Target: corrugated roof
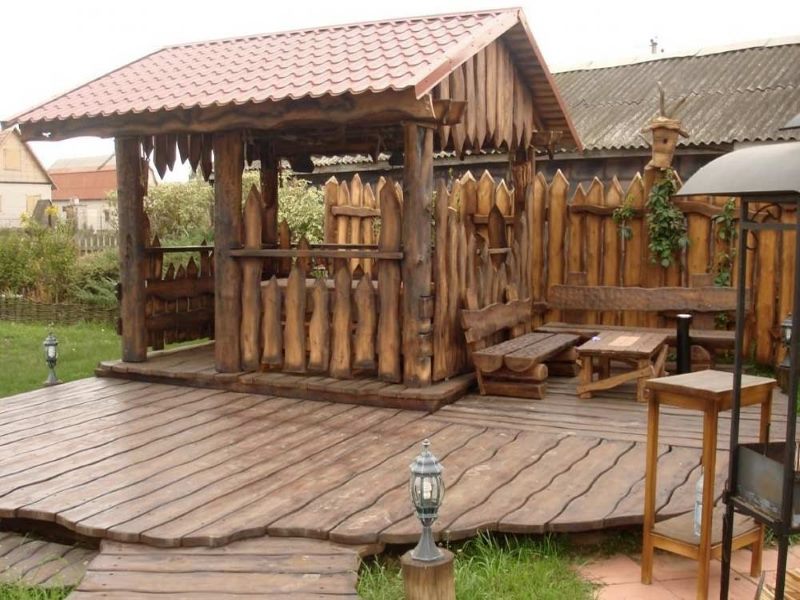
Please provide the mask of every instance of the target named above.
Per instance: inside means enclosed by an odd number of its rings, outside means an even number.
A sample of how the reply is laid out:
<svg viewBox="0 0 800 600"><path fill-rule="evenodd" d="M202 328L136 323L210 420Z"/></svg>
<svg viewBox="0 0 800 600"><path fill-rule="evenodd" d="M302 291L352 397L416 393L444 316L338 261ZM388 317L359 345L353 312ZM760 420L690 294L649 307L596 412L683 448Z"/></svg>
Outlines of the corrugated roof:
<svg viewBox="0 0 800 600"><path fill-rule="evenodd" d="M414 88L419 97L439 81L434 77L440 69L442 78L457 64L516 24L520 18L519 8L480 12L409 18L250 36L173 46L155 52L9 120L13 123L45 121L247 103L290 99Z"/></svg>
<svg viewBox="0 0 800 600"><path fill-rule="evenodd" d="M690 134L689 138L679 141L681 145L713 145L737 142L798 139L797 132L779 130L800 109L800 41L780 45L768 44L715 52L709 50L688 56L665 58L619 66L561 72L553 74L586 150L647 148L639 130L659 111L656 83L660 81L666 92L666 104L668 108L680 99L686 98L675 113Z"/></svg>

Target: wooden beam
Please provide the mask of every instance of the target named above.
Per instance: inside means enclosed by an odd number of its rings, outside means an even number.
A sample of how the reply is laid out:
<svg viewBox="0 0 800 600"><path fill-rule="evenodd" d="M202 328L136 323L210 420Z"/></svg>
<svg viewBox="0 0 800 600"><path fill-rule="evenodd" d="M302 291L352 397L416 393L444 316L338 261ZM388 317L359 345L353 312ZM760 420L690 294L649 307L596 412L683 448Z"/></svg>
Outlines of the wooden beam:
<svg viewBox="0 0 800 600"><path fill-rule="evenodd" d="M431 232L433 181L433 129L414 123L405 123L404 128L404 147L405 151L403 185L404 198L402 231L404 256L402 266L403 292L403 325L402 340L404 364L404 384L411 386L425 386L431 384L431 320L420 314L421 303L431 295Z"/></svg>
<svg viewBox="0 0 800 600"><path fill-rule="evenodd" d="M146 241L144 237L145 219L143 206L144 182L143 175L147 171L143 168L139 142L136 137L117 137L115 141L115 152L117 164L117 180L120 264L122 343L122 360L129 362L141 362L147 359L147 331L145 325L145 254L144 249Z"/></svg>
<svg viewBox="0 0 800 600"><path fill-rule="evenodd" d="M240 372L241 272L239 264L230 254L231 248L241 246L241 217L243 156L242 135L238 131L214 134L213 139L215 186L215 363L218 372Z"/></svg>
<svg viewBox="0 0 800 600"><path fill-rule="evenodd" d="M207 133L240 129L271 130L288 130L293 129L311 131L317 126L328 127L333 124L395 124L405 119L434 122L446 114L437 114L429 94L417 98L412 89L407 90L334 96L234 105L216 106L114 115L20 124L21 136L26 140L56 140L89 135L104 137L124 135L141 135L171 133ZM441 112L443 107L436 107ZM9 126L15 123L3 124Z"/></svg>

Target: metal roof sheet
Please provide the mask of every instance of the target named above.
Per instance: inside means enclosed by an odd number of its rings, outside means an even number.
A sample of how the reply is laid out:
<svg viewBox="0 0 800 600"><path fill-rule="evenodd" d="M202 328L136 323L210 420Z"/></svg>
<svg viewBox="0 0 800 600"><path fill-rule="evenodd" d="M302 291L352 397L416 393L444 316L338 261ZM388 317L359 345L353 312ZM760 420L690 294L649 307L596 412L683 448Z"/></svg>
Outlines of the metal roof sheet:
<svg viewBox="0 0 800 600"><path fill-rule="evenodd" d="M639 131L658 111L657 82L661 81L666 93L667 108L684 98L675 115L691 135L678 143L685 146L715 145L749 141L772 141L798 139L798 131L780 131L781 127L797 112L800 105L800 41L781 45L767 45L712 53L708 52L681 57L665 58L619 66L561 72L553 74L586 150L601 150L647 148L647 143Z"/></svg>
<svg viewBox="0 0 800 600"><path fill-rule="evenodd" d="M173 46L157 51L8 120L7 124L36 122L245 103L414 88L419 97L454 67L517 23L521 19L520 8L400 19L267 34Z"/></svg>

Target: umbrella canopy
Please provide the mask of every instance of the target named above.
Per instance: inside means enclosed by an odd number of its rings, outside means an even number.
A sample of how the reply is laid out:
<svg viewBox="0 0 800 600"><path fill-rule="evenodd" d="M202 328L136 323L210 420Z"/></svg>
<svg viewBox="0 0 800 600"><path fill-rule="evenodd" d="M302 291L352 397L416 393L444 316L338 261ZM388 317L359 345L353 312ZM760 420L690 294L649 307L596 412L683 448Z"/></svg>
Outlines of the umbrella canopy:
<svg viewBox="0 0 800 600"><path fill-rule="evenodd" d="M680 189L676 195L681 196L709 195L716 196L795 196L800 194L800 142L790 142L740 149L724 155L710 162L698 170Z"/></svg>
<svg viewBox="0 0 800 600"><path fill-rule="evenodd" d="M800 129L800 113L796 114L787 124L780 128L782 130L796 129Z"/></svg>

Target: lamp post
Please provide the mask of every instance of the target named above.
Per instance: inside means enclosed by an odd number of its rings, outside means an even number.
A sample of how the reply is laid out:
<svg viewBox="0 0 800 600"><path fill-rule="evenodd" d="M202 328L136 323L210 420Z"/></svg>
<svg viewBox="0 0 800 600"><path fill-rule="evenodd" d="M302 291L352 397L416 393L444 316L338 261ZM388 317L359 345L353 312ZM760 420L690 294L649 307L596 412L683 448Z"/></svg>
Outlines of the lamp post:
<svg viewBox="0 0 800 600"><path fill-rule="evenodd" d="M422 524L422 534L416 547L402 556L401 560L406 600L455 600L453 554L447 550L438 548L435 544L431 528L438 516L438 512L444 497L445 488L442 476L443 468L436 458L430 451L430 441L426 439L422 444L422 451L410 465L410 495L417 516Z"/></svg>
<svg viewBox="0 0 800 600"><path fill-rule="evenodd" d="M57 377L55 372L58 356L58 340L51 331L48 335L43 344L45 358L49 371L47 380L44 383L45 386L53 386L62 382Z"/></svg>
<svg viewBox="0 0 800 600"><path fill-rule="evenodd" d="M790 353L790 349L792 334L792 315L790 312L780 325L780 336L782 345L786 348L786 353L784 359L778 367L776 373L779 386L784 393L788 393L789 385Z"/></svg>
<svg viewBox="0 0 800 600"><path fill-rule="evenodd" d="M440 559L442 555L439 548L435 545L431 528L437 517L444 495L444 484L442 478L443 468L434 455L430 451L430 441L426 439L422 444L422 450L410 467L411 472L410 485L411 498L417 515L423 526L422 534L418 543L412 552L412 557L417 560L424 561L434 561Z"/></svg>

